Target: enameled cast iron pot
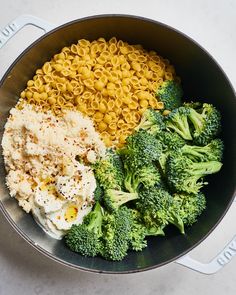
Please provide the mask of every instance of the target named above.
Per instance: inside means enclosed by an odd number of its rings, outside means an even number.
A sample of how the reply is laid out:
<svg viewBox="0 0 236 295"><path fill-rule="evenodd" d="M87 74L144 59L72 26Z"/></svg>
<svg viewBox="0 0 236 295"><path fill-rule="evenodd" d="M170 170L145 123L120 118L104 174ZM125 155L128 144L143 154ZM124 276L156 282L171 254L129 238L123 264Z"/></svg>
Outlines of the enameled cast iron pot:
<svg viewBox="0 0 236 295"><path fill-rule="evenodd" d="M191 227L186 229L186 235L180 235L176 229L169 228L165 237L154 237L149 239L147 248L140 252L131 252L122 262L110 262L98 257L94 258L83 257L67 249L62 241L54 240L44 233L29 214L24 213L15 200L10 197L4 181L5 175L3 160L1 157L0 170L0 204L3 214L18 233L35 248L49 257L66 265L79 269L96 272L109 273L125 273L142 271L158 267L170 262L174 261L204 273L214 273L229 261L236 252L236 236L222 252L208 264L202 264L185 255L208 236L224 216L233 201L235 191L236 169L236 126L235 122L236 112L236 98L232 86L223 71L212 57L194 41L176 30L158 22L140 17L121 15L105 15L90 17L73 21L56 28L44 21L35 17L25 15L18 18L3 29L0 33L0 48L10 38L25 25L31 24L49 32L37 40L22 53L9 68L0 83L0 116L1 138L4 125L8 116L9 109L15 105L20 93L25 87L27 80L31 79L36 69L40 67L62 48L71 44L82 38L92 40L102 37L108 38L115 36L132 44L142 44L144 48L155 50L161 55L171 61L182 80L185 98L200 99L212 103L221 110L223 127L222 134L225 145L223 168L218 174L209 177L209 184L205 190L207 198L207 209L200 218L198 222Z"/></svg>

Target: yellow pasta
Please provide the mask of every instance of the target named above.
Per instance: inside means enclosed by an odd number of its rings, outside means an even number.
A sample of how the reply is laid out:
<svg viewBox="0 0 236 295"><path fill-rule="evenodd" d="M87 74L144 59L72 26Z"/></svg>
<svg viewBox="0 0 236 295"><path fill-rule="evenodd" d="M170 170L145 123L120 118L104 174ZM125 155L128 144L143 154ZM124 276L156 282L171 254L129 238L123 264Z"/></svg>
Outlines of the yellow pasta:
<svg viewBox="0 0 236 295"><path fill-rule="evenodd" d="M165 79L168 80L173 80L173 76L172 72L165 72Z"/></svg>
<svg viewBox="0 0 236 295"><path fill-rule="evenodd" d="M96 122L101 122L104 118L104 116L101 112L97 111L94 115L93 118Z"/></svg>
<svg viewBox="0 0 236 295"><path fill-rule="evenodd" d="M131 128L131 130L137 126L136 122L132 121L130 121L127 125L127 129L130 130Z"/></svg>
<svg viewBox="0 0 236 295"><path fill-rule="evenodd" d="M163 58L154 51L145 51L141 45L131 45L125 42L114 37L107 41L103 37L91 42L85 39L78 40L78 43L62 49L60 53L54 55L52 59L44 63L41 69L37 69L35 74L32 79L27 82L26 89L21 92L20 96L21 98L18 106L22 108L22 103L26 102L40 107L45 111L50 110L57 115L61 116L66 109L79 111L86 115L91 117L94 122L96 128L100 133L102 138L107 146L113 145L122 146L125 142L127 136L132 133L133 128L138 124L144 111L149 107L159 110L164 108L163 103L157 100L155 94L159 86L166 80L175 80L179 82L179 78L176 76L174 67L170 64L169 60Z"/></svg>
<svg viewBox="0 0 236 295"><path fill-rule="evenodd" d="M93 110L98 110L99 108L99 102L95 101L92 101L91 104L91 108L95 109Z"/></svg>
<svg viewBox="0 0 236 295"><path fill-rule="evenodd" d="M106 114L105 115L103 119L105 123L110 124L113 120L112 116L110 116L112 115L108 113Z"/></svg>

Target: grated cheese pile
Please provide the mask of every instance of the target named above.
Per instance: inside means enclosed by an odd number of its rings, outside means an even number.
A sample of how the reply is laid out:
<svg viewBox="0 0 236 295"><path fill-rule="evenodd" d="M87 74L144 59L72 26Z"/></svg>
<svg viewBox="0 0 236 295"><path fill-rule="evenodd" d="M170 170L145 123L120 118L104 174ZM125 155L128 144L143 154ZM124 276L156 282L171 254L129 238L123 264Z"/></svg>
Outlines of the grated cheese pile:
<svg viewBox="0 0 236 295"><path fill-rule="evenodd" d="M20 206L27 212L31 212L40 225L48 232L56 238L60 238L74 224L81 223L84 215L90 211L92 206L96 181L92 170L89 165L101 157L105 156L105 145L101 140L98 133L94 129L93 122L78 112L68 111L61 117L57 117L50 112L44 113L38 111L29 105L25 105L22 110L15 108L11 109L9 118L6 124L2 142L4 160L7 172L6 183L10 190L10 195L18 200Z"/></svg>

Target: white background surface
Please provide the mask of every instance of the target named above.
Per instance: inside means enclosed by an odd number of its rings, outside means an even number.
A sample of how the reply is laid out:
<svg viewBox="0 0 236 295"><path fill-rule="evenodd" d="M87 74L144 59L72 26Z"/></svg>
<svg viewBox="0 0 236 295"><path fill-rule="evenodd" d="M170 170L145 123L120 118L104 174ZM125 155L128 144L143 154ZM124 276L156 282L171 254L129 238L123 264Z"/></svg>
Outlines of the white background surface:
<svg viewBox="0 0 236 295"><path fill-rule="evenodd" d="M112 295L125 294L146 295L159 294L163 295L176 294L205 294L220 294L231 295L236 294L236 258L216 275L208 276L199 274L172 263L158 269L142 273L129 275L102 275L86 273L66 268L50 260L32 248L15 233L0 212L0 295L54 294L59 295L87 294L91 295L95 294ZM185 33L197 41L211 53L219 62L236 88L235 56L236 42L236 0L175 0L121 0L117 1L105 0L82 1L78 0L0 0L0 28L3 28L6 24L19 15L27 13L41 17L57 25L78 18L90 15L106 13L122 13L139 15L151 18L170 25ZM211 236L206 239L199 247L192 252L192 256L204 262L209 261L235 234L235 220L236 208L231 208L225 218ZM35 39L43 33L39 29L28 28L11 40L0 52L0 78L18 54Z"/></svg>

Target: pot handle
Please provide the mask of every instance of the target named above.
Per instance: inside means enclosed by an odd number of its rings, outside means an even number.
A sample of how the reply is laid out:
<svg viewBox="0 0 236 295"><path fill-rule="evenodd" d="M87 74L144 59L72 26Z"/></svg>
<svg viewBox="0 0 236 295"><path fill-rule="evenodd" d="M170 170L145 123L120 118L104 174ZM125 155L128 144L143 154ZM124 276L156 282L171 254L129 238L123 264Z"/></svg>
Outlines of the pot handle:
<svg viewBox="0 0 236 295"><path fill-rule="evenodd" d="M222 251L208 263L202 263L192 258L188 254L182 257L175 261L176 263L184 266L200 273L205 274L213 274L217 272L222 269L225 265L229 263L231 260L236 254L236 235L235 235L232 240L228 243ZM236 206L236 198L235 196L234 203Z"/></svg>
<svg viewBox="0 0 236 295"><path fill-rule="evenodd" d="M30 15L21 15L9 23L6 27L1 30L0 31L0 48L2 48L8 41L13 36L24 27L27 25L32 25L41 29L44 30L45 33L53 29L55 27L50 23L46 21L37 17Z"/></svg>

